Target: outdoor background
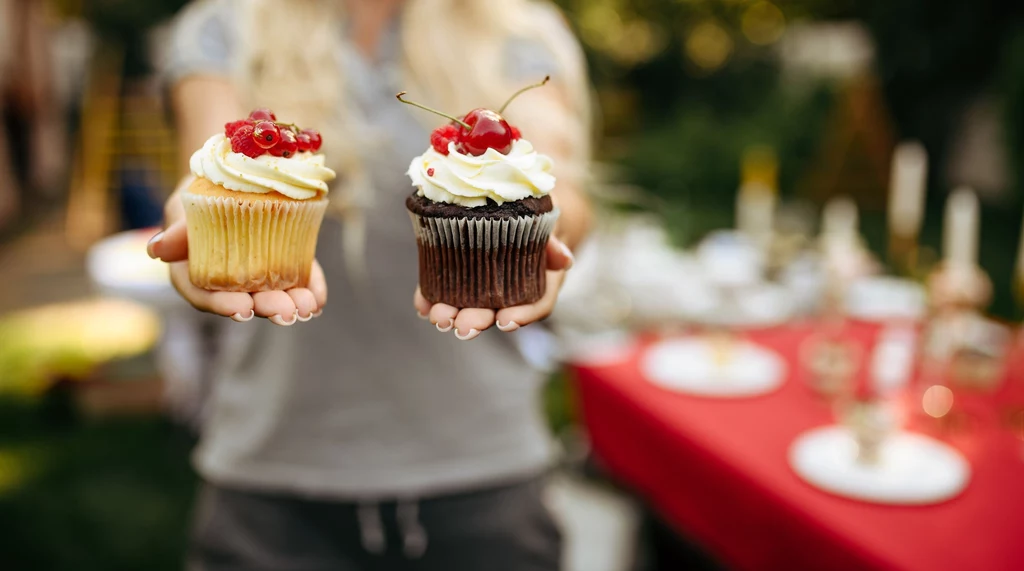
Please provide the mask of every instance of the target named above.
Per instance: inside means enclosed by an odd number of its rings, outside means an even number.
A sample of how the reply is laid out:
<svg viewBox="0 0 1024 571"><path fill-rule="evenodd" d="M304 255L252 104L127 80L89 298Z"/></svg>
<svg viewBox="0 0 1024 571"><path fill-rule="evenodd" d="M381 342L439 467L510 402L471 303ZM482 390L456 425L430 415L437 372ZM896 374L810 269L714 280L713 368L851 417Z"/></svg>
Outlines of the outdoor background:
<svg viewBox="0 0 1024 571"><path fill-rule="evenodd" d="M762 176L779 191L786 222L808 235L825 200L843 194L857 197L867 243L886 259L885 207L892 150L900 140L921 140L929 154L929 199L923 235L922 269L938 247L944 198L955 185L969 184L982 198L981 262L996 286L993 314L1008 319L1021 318L1011 278L1021 229L1024 129L1024 5L990 0L939 2L929 0L559 0L585 48L599 106L598 167L603 183L595 192L604 207L650 212L662 222L679 248L691 245L712 229L732 226L736 190L745 176ZM2 0L0 6L7 11L0 95L7 144L0 159L0 569L179 570L195 479L188 462L192 436L158 408L159 372L153 349L160 334L159 317L136 306L98 298L85 270L88 247L114 232L159 225L162 201L176 178L173 133L152 62L159 57L167 21L184 2L180 0ZM572 397L556 372L545 402L554 427L562 434L573 429Z"/></svg>

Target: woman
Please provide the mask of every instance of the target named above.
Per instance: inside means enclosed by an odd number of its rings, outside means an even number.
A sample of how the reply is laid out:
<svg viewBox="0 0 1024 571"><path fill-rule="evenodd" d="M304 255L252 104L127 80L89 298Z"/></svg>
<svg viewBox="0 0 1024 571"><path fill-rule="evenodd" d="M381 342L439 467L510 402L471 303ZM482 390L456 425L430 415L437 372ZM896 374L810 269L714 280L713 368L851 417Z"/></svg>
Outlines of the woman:
<svg viewBox="0 0 1024 571"><path fill-rule="evenodd" d="M310 288L251 294L198 291L188 282L184 225L176 194L166 204L167 229L150 243L150 255L170 262L174 286L196 308L244 322L256 316L268 319L230 326L223 339L213 392L195 463L206 484L201 494L190 564L197 569L558 569L560 550L559 532L541 503L542 478L553 454L537 403L540 377L515 350L510 333L550 313L574 246L586 233L590 212L580 189L588 152L587 94L583 60L574 40L552 6L521 0L207 0L191 4L177 23L168 69L184 160L210 135L254 106L267 106L294 122L322 128L326 155L345 183L331 196L342 220L325 222ZM552 84L522 96L507 115L558 166L559 187L553 196L563 213L549 248L549 291L538 303L495 311L428 304L416 291L417 255L403 201L412 190L405 173L411 158L425 150L434 118L396 102L393 94L404 89L424 103L460 114L476 107L499 105L513 90L551 74ZM331 305L324 311L329 283Z"/></svg>

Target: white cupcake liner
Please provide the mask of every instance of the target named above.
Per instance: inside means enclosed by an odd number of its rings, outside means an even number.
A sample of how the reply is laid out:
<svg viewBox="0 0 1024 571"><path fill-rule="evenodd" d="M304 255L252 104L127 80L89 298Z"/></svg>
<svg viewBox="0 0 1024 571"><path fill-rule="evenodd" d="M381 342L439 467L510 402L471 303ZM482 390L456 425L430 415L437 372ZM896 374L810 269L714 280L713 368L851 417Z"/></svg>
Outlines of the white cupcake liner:
<svg viewBox="0 0 1024 571"><path fill-rule="evenodd" d="M185 191L181 196L187 219L190 279L195 286L206 290L253 292L290 289L307 286L314 256L318 232L328 203L326 198L301 201L270 200L247 194L239 198L195 194Z"/></svg>

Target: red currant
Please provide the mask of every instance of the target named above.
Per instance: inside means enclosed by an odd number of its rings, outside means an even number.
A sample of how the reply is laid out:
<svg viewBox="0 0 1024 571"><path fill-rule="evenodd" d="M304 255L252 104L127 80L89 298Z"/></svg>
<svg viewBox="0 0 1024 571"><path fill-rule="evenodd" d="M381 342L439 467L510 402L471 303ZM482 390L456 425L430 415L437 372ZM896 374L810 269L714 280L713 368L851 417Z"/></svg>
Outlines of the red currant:
<svg viewBox="0 0 1024 571"><path fill-rule="evenodd" d="M243 125L237 129L230 139L232 151L255 159L265 153L265 150L258 145L253 137L254 126L250 125Z"/></svg>
<svg viewBox="0 0 1024 571"><path fill-rule="evenodd" d="M300 133L296 135L297 144L298 152L307 152L311 150L312 143L309 135L304 132L300 132Z"/></svg>
<svg viewBox="0 0 1024 571"><path fill-rule="evenodd" d="M280 139L276 145L269 150L273 156L288 158L294 155L298 149L297 139L295 133L290 129L285 128L280 130Z"/></svg>
<svg viewBox="0 0 1024 571"><path fill-rule="evenodd" d="M449 155L448 147L450 142L457 142L460 134L460 130L456 125L448 124L437 128L431 134L430 138L431 144L435 151L443 155Z"/></svg>
<svg viewBox="0 0 1024 571"><path fill-rule="evenodd" d="M513 141L520 140L522 137L521 131L516 127L514 126L510 126L511 132L512 137Z"/></svg>
<svg viewBox="0 0 1024 571"><path fill-rule="evenodd" d="M257 144L264 149L269 149L276 145L281 138L280 131L276 124L271 121L260 121L255 124L252 136Z"/></svg>
<svg viewBox="0 0 1024 571"><path fill-rule="evenodd" d="M317 130L313 129L302 129L302 134L308 135L310 142L310 146L309 151L314 152L319 151L322 145L322 136Z"/></svg>
<svg viewBox="0 0 1024 571"><path fill-rule="evenodd" d="M493 111L481 108L470 112L463 120L472 129L467 133L461 133L461 147L466 154L477 156L484 154L487 149L494 149L503 154L510 152L513 140L511 127L503 117Z"/></svg>
<svg viewBox="0 0 1024 571"><path fill-rule="evenodd" d="M276 121L276 117L274 113L270 110L266 108L257 108L250 113L249 118L255 121L265 120L270 121Z"/></svg>
<svg viewBox="0 0 1024 571"><path fill-rule="evenodd" d="M431 167L432 168L428 168L427 172L427 176L432 177L434 176L435 170L435 169Z"/></svg>

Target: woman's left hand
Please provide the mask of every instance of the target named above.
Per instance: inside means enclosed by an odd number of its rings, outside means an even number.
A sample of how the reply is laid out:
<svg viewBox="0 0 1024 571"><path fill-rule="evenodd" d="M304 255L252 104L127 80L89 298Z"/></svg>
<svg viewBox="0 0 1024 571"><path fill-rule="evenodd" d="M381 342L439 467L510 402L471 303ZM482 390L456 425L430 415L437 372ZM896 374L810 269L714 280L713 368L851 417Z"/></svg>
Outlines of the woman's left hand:
<svg viewBox="0 0 1024 571"><path fill-rule="evenodd" d="M476 338L482 332L494 325L503 332L512 332L522 327L545 318L553 311L566 272L572 267L574 259L570 250L562 241L552 236L547 245L547 264L546 291L542 298L531 304L510 307L498 310L477 308L458 308L442 303L432 304L424 298L418 287L414 296L414 305L419 316L430 321L442 333L454 330L455 336L460 340L466 341Z"/></svg>

